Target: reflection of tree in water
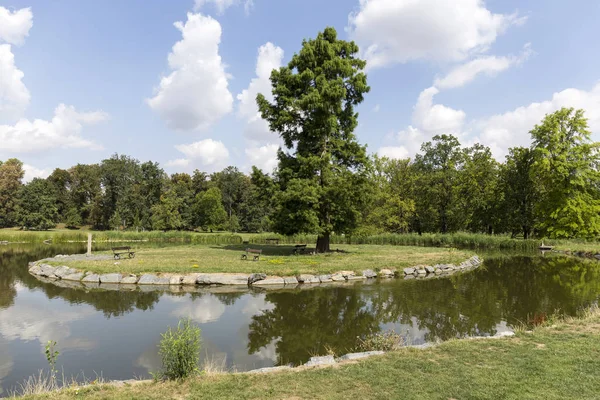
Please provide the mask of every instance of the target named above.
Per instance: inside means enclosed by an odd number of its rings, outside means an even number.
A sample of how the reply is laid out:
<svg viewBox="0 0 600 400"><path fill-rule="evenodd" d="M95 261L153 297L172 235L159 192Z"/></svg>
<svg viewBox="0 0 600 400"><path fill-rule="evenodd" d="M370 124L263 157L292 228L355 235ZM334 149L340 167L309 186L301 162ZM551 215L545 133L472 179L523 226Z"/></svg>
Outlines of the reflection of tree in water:
<svg viewBox="0 0 600 400"><path fill-rule="evenodd" d="M328 347L340 354L354 347L357 337L379 329L379 323L374 315L368 310L366 301L359 291L349 288L317 288L303 291L267 293L266 300L274 304L275 308L252 317L249 336L249 353L254 353L274 340L280 338L276 345L277 352L282 363L298 363L307 361L311 354L324 354Z"/></svg>
<svg viewBox="0 0 600 400"><path fill-rule="evenodd" d="M5 249L0 248L1 253L0 262L0 308L10 306L16 297L15 282L17 280L30 289L40 288L48 298L61 298L73 304L85 303L91 305L98 310L103 312L105 316L120 316L136 309L145 310L151 309L160 297L160 292L122 291L113 291L73 289L59 287L53 284L40 281L28 273L28 262L60 254L66 254L82 252L81 246L10 246Z"/></svg>
<svg viewBox="0 0 600 400"><path fill-rule="evenodd" d="M425 333L425 341L446 340L451 338L496 333L496 326L503 321L513 324L521 321L525 322L535 314L551 314L557 311L571 315L596 301L600 294L600 266L596 262L564 257L506 257L487 260L484 268L447 278L364 286L360 289L340 288L266 294L266 300L274 304L274 309L253 317L249 335L249 352L253 353L277 339L277 352L281 362L303 363L313 354L324 354L328 346L339 354L355 347L357 337L379 330L381 324L388 323L412 324L414 318L418 329Z"/></svg>
<svg viewBox="0 0 600 400"><path fill-rule="evenodd" d="M148 292L143 292L138 290L132 291L117 291L96 289L91 290L64 288L59 287L50 283L44 283L42 288L49 299L60 298L72 304L78 304L82 303L91 305L97 310L102 312L107 317L121 316L137 309L145 311L153 309L154 304L158 302L161 292L156 291Z"/></svg>

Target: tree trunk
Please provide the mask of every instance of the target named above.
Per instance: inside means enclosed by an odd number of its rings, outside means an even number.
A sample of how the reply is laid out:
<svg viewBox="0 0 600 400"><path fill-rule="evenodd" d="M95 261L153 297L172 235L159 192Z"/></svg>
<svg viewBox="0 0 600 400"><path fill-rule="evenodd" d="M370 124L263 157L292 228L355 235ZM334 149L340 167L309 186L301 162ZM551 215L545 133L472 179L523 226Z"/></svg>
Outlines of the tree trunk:
<svg viewBox="0 0 600 400"><path fill-rule="evenodd" d="M319 253L325 253L330 252L330 233L327 232L317 238L316 248L316 252Z"/></svg>

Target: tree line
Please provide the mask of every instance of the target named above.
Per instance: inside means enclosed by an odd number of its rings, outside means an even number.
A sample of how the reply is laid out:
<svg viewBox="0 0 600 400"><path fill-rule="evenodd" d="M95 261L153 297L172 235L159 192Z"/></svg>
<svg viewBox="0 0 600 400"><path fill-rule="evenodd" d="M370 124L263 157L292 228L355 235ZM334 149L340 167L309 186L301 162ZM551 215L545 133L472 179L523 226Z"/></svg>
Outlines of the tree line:
<svg viewBox="0 0 600 400"><path fill-rule="evenodd" d="M366 159L363 180L353 179L350 183L360 187L359 200L351 211L343 208L348 199L330 201L336 217L346 223L347 229L335 233L352 234L448 232L505 233L525 237L596 237L600 232L600 185L598 143L591 142L586 120L582 110L562 109L548 116L531 131L533 146L511 148L503 163L496 161L488 147L478 144L464 148L453 135L440 135L425 143L414 159L391 159L375 155ZM162 230L221 230L254 232L273 231L285 234L314 233L314 227L304 222L306 200L315 194L307 187L291 187L281 168L268 175L254 166L248 175L231 166L212 174L201 172L168 174L155 162L141 162L128 156L116 154L96 164L79 164L68 169L57 168L45 179L37 178L23 184L23 164L15 158L0 162L0 227L21 227L25 229L50 229L63 222L69 228L89 226L95 229Z"/></svg>

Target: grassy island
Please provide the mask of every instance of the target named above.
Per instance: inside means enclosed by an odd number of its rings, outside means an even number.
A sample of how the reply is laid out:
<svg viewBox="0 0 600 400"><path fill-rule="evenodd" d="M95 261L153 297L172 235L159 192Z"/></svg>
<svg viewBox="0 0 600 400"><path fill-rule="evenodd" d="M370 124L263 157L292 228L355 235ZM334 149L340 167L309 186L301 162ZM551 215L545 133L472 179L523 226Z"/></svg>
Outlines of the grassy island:
<svg viewBox="0 0 600 400"><path fill-rule="evenodd" d="M264 273L271 275L290 276L296 274L326 274L344 270L359 272L368 269L378 270L384 268L398 269L419 265L431 265L443 263L459 263L472 256L474 252L443 248L430 248L405 246L367 245L335 245L336 251L325 254L310 255L311 249L307 249L305 254L293 255L294 246L282 245L234 244L230 245L192 245L157 248L142 248L137 250L135 258L130 259L95 261L52 261L53 265L64 265L81 270L90 271L101 274L116 272L133 274L148 273ZM259 261L245 261L240 258L246 247L264 250Z"/></svg>

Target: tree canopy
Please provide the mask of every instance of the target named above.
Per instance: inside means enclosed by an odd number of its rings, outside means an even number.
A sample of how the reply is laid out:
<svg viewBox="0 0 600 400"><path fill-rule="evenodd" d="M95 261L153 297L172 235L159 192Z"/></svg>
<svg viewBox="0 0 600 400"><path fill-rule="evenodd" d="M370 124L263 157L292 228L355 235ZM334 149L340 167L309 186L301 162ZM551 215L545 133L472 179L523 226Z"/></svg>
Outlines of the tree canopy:
<svg viewBox="0 0 600 400"><path fill-rule="evenodd" d="M357 125L358 115L353 108L363 101L363 95L370 91L364 71L366 62L358 58L358 47L355 43L338 39L335 28L327 28L313 39L303 41L301 50L293 56L288 65L272 72L271 78L273 102L268 101L262 93L256 97L261 115L268 123L272 131L280 135L287 151L280 150L278 155L279 165L277 176L281 191L275 216L275 229L281 233L290 234L302 232L318 234L317 251L322 252L329 251L329 237L332 232L344 233L357 227L366 182L368 160L365 147L358 143L353 132Z"/></svg>

